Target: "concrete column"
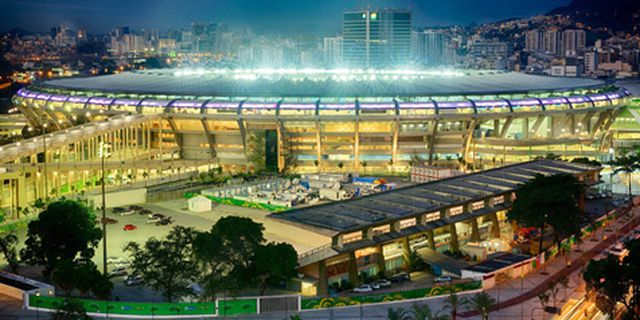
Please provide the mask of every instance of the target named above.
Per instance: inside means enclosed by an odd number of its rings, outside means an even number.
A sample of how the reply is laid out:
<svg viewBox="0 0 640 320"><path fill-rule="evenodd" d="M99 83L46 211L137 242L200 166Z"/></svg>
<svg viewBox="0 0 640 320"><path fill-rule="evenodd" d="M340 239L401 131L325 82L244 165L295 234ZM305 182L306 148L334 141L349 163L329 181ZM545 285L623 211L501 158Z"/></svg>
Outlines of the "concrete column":
<svg viewBox="0 0 640 320"><path fill-rule="evenodd" d="M453 223L449 225L450 231L451 240L450 241L450 251L459 251L459 242L456 228L455 223Z"/></svg>
<svg viewBox="0 0 640 320"><path fill-rule="evenodd" d="M477 219L475 217L470 220L472 232L471 233L471 241L476 242L480 241L481 240L480 237Z"/></svg>
<svg viewBox="0 0 640 320"><path fill-rule="evenodd" d="M378 245L377 248L377 263L378 271L383 273L386 272L386 265L384 257L383 249L382 245Z"/></svg>
<svg viewBox="0 0 640 320"><path fill-rule="evenodd" d="M360 279L358 275L358 271L356 259L355 254L355 252L350 252L349 254L348 269L349 281L351 284L355 286L360 284Z"/></svg>
<svg viewBox="0 0 640 320"><path fill-rule="evenodd" d="M500 231L498 218L496 212L490 214L490 218L492 223L491 230L492 236L495 238L500 238Z"/></svg>
<svg viewBox="0 0 640 320"><path fill-rule="evenodd" d="M410 264L410 261L411 249L410 249L408 237L404 237L401 241L402 241L402 254L404 265L405 268L408 269Z"/></svg>
<svg viewBox="0 0 640 320"><path fill-rule="evenodd" d="M429 246L432 250L436 250L434 235L434 231L432 230L428 230L426 233L428 241Z"/></svg>
<svg viewBox="0 0 640 320"><path fill-rule="evenodd" d="M317 294L321 296L327 296L328 294L328 281L326 273L326 265L324 260L321 260L318 264L318 279Z"/></svg>

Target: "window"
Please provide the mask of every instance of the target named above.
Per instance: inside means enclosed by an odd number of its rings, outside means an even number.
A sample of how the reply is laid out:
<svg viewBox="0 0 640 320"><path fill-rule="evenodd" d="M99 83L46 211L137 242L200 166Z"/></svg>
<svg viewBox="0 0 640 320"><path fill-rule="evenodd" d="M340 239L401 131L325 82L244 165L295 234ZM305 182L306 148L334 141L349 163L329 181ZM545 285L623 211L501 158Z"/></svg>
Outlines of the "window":
<svg viewBox="0 0 640 320"><path fill-rule="evenodd" d="M427 223L430 222L436 221L440 219L440 212L433 212L425 215L425 220Z"/></svg>
<svg viewBox="0 0 640 320"><path fill-rule="evenodd" d="M372 228L372 232L373 236L377 236L383 234L389 233L391 230L391 229L390 225L384 225L382 226L374 227Z"/></svg>
<svg viewBox="0 0 640 320"><path fill-rule="evenodd" d="M362 239L362 232L360 231L356 232L342 235L342 243L345 244L346 244L358 241Z"/></svg>
<svg viewBox="0 0 640 320"><path fill-rule="evenodd" d="M464 210L463 206L456 206L458 207L453 207L449 209L449 216L454 216L462 214L464 211Z"/></svg>
<svg viewBox="0 0 640 320"><path fill-rule="evenodd" d="M485 205L484 201L476 201L478 202L473 202L471 206L473 211L479 210L484 208L485 206Z"/></svg>
<svg viewBox="0 0 640 320"><path fill-rule="evenodd" d="M416 224L416 219L414 218L409 219L401 220L399 223L399 227L401 230L404 229L415 226Z"/></svg>
<svg viewBox="0 0 640 320"><path fill-rule="evenodd" d="M498 196L493 198L493 203L494 205L503 204L505 202L505 198L503 194L502 196Z"/></svg>

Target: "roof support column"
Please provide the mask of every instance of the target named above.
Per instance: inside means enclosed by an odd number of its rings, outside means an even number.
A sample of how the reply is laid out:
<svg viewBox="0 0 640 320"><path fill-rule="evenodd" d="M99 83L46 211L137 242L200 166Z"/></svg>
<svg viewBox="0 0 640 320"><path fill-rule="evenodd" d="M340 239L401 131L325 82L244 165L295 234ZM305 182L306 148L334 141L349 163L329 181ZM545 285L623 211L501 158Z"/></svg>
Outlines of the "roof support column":
<svg viewBox="0 0 640 320"><path fill-rule="evenodd" d="M495 238L500 238L500 231L499 222L497 214L497 212L492 212L494 213L489 214L491 221L491 233L494 239Z"/></svg>
<svg viewBox="0 0 640 320"><path fill-rule="evenodd" d="M325 260L322 260L318 262L318 281L317 294L321 296L328 296L328 281L326 273L326 265Z"/></svg>
<svg viewBox="0 0 640 320"><path fill-rule="evenodd" d="M477 218L474 217L470 219L471 229L471 241L474 242L479 242L481 239L478 226Z"/></svg>
<svg viewBox="0 0 640 320"><path fill-rule="evenodd" d="M393 129L392 148L391 161L390 166L390 170L393 171L393 167L397 162L398 141L399 132L399 128L400 126L399 121L395 121Z"/></svg>
<svg viewBox="0 0 640 320"><path fill-rule="evenodd" d="M435 242L434 231L432 230L427 230L427 232L426 233L429 247L433 250L436 250Z"/></svg>
<svg viewBox="0 0 640 320"><path fill-rule="evenodd" d="M322 145L321 141L322 137L321 132L321 126L318 119L316 118L315 126L316 128L316 160L318 164L318 171L321 172L323 167L322 154Z"/></svg>
<svg viewBox="0 0 640 320"><path fill-rule="evenodd" d="M386 271L386 264L382 245L378 245L376 248L377 254L376 263L377 261L378 272L381 273L379 272L385 273Z"/></svg>
<svg viewBox="0 0 640 320"><path fill-rule="evenodd" d="M402 256L404 264L405 270L409 271L411 267L411 247L410 249L408 237L404 237L401 239L402 251Z"/></svg>
<svg viewBox="0 0 640 320"><path fill-rule="evenodd" d="M439 120L435 120L434 122L433 120L433 126L432 130L431 135L429 138L428 146L429 152L428 165L433 165L434 152L436 140L436 135L438 131L437 128L438 128Z"/></svg>
<svg viewBox="0 0 640 320"><path fill-rule="evenodd" d="M458 237L457 230L455 223L451 223L449 226L451 240L450 241L450 251L454 252L459 251L459 241Z"/></svg>
<svg viewBox="0 0 640 320"><path fill-rule="evenodd" d="M353 252L348 253L349 257L348 266L348 272L349 282L353 285L355 286L360 284L360 279L358 275L358 270L357 263L354 250Z"/></svg>
<svg viewBox="0 0 640 320"><path fill-rule="evenodd" d="M359 165L360 159L360 153L359 146L360 148L360 143L359 138L360 140L359 125L359 119L356 119L355 124L355 129L354 150L354 164L353 168L356 170L353 170L357 172L359 171L360 163Z"/></svg>

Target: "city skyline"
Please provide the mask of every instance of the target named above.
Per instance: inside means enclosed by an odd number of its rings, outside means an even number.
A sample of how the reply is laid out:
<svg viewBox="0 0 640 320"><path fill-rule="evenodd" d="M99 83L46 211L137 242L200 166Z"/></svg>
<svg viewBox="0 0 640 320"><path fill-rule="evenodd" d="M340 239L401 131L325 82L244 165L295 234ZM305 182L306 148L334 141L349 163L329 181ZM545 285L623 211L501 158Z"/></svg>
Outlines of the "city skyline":
<svg viewBox="0 0 640 320"><path fill-rule="evenodd" d="M177 4L166 1L137 1L133 3L125 3L119 0L106 3L93 0L81 2L69 0L39 0L26 2L9 0L1 0L0 4L6 9L0 14L0 30L8 30L15 28L36 32L46 32L51 25L65 24L73 28L85 27L92 33L105 33L117 25L128 25L135 29L150 28L171 29L187 27L192 21L212 21L226 23L234 27L248 27L267 33L276 33L287 34L292 32L301 33L332 34L340 31L341 19L340 13L345 10L363 8L369 6L373 8L404 8L414 11L414 25L420 26L481 24L516 17L526 17L538 14L543 14L557 7L568 4L568 0L546 0L533 3L514 3L498 0L486 1L481 4L474 1L459 0L443 3L432 1L398 0L384 0L364 1L358 0L338 1L334 0L319 2L286 0L275 2L259 0L240 0L229 3L217 1L189 0L187 5L183 2ZM297 28L287 28L293 24ZM146 12L142 17L139 12Z"/></svg>

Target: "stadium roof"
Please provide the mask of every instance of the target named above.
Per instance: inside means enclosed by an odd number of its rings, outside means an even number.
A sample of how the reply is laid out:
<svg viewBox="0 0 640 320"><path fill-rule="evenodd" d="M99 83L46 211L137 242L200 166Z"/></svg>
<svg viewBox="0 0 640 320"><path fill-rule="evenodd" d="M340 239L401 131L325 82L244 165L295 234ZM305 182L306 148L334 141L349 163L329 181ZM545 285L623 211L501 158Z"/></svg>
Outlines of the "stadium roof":
<svg viewBox="0 0 640 320"><path fill-rule="evenodd" d="M441 76L436 73L422 74L388 73L381 71L369 74L365 70L364 74L307 74L300 72L293 74L270 74L259 72L232 73L232 74L196 72L191 73L174 69L161 69L129 72L118 74L84 78L73 78L47 81L41 84L44 87L74 90L137 94L191 96L234 97L309 97L313 98L332 97L405 97L459 95L480 95L572 90L602 86L605 82L589 79L539 76L508 72L486 71L443 72Z"/></svg>
<svg viewBox="0 0 640 320"><path fill-rule="evenodd" d="M365 197L272 214L271 217L284 220L312 228L330 230L338 233L359 230L372 226L381 225L454 206L479 200L513 191L537 174L550 175L567 173L576 174L596 170L596 168L585 164L548 160L537 160L466 175L416 185L387 192L370 195ZM455 217L445 218L429 223L425 228L430 229L471 218L473 216L490 213L490 208L485 208L470 213L466 212ZM495 209L501 209L497 205Z"/></svg>

